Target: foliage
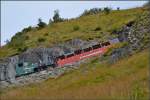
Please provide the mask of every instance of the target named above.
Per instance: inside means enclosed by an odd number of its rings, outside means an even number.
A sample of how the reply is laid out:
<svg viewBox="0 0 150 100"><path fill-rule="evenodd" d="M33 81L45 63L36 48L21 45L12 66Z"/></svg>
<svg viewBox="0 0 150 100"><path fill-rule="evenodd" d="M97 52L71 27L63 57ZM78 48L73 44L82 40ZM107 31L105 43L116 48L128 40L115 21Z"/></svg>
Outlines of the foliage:
<svg viewBox="0 0 150 100"><path fill-rule="evenodd" d="M137 84L136 83L132 90L131 99L134 100L142 100L142 99L144 96L144 92L142 88Z"/></svg>
<svg viewBox="0 0 150 100"><path fill-rule="evenodd" d="M28 48L29 47L24 46L26 47L20 47L17 49L19 53L22 52L26 51Z"/></svg>
<svg viewBox="0 0 150 100"><path fill-rule="evenodd" d="M61 17L60 19L59 10L55 10L54 12L53 21L55 23L63 21Z"/></svg>
<svg viewBox="0 0 150 100"><path fill-rule="evenodd" d="M38 24L37 24L39 29L44 28L47 24L45 22L44 23L40 17L38 20Z"/></svg>
<svg viewBox="0 0 150 100"><path fill-rule="evenodd" d="M105 7L104 10L105 13L108 14L110 13L111 9L112 8Z"/></svg>
<svg viewBox="0 0 150 100"><path fill-rule="evenodd" d="M29 36L25 36L25 40L29 40Z"/></svg>
<svg viewBox="0 0 150 100"><path fill-rule="evenodd" d="M120 9L120 7L117 7L118 12Z"/></svg>
<svg viewBox="0 0 150 100"><path fill-rule="evenodd" d="M33 29L30 25L29 27L23 29L22 32L26 32L24 33L31 31Z"/></svg>
<svg viewBox="0 0 150 100"><path fill-rule="evenodd" d="M100 31L102 29L99 27L97 27L93 30L96 31Z"/></svg>
<svg viewBox="0 0 150 100"><path fill-rule="evenodd" d="M25 37L23 33L24 32L20 32L16 33L16 35L12 37L11 41L8 45L12 47L12 48L16 48L20 47L25 43L23 43L25 39Z"/></svg>
<svg viewBox="0 0 150 100"><path fill-rule="evenodd" d="M43 42L47 39L44 38L38 38L38 42Z"/></svg>
<svg viewBox="0 0 150 100"><path fill-rule="evenodd" d="M81 28L77 25L76 24L73 28L73 31L76 31L80 29Z"/></svg>
<svg viewBox="0 0 150 100"><path fill-rule="evenodd" d="M93 8L89 10L86 10L80 15L83 16L95 14L97 14L101 12L101 8Z"/></svg>
<svg viewBox="0 0 150 100"><path fill-rule="evenodd" d="M45 32L44 36L48 36L50 34L46 33Z"/></svg>

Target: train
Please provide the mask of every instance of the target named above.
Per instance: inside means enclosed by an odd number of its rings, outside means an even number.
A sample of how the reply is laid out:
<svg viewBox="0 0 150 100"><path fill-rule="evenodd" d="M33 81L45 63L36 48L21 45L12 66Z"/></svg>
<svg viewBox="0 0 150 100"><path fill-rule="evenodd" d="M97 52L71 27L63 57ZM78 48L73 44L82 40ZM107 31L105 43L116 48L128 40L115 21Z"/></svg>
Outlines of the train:
<svg viewBox="0 0 150 100"><path fill-rule="evenodd" d="M34 63L28 62L20 63L16 64L15 68L16 72L16 77L18 77L24 75L29 74L43 70L44 70L50 67L61 67L72 64L73 63L78 62L84 59L90 58L94 56L98 56L104 54L108 49L109 47L110 49L111 45L119 42L118 38L113 39L109 40L108 41L96 44L83 49L74 50L72 53L64 54L59 56L55 58L54 64L48 63L50 64L43 64L39 65L38 63Z"/></svg>

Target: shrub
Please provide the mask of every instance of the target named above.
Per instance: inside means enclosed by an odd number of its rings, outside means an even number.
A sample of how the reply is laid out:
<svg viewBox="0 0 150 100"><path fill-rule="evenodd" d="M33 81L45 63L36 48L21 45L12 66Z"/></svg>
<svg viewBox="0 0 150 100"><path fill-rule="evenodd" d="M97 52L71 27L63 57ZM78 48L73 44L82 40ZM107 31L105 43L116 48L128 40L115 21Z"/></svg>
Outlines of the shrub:
<svg viewBox="0 0 150 100"><path fill-rule="evenodd" d="M118 12L120 9L120 7L117 7Z"/></svg>
<svg viewBox="0 0 150 100"><path fill-rule="evenodd" d="M25 40L28 40L29 38L29 36L25 36Z"/></svg>
<svg viewBox="0 0 150 100"><path fill-rule="evenodd" d="M73 30L76 31L80 29L81 28L77 25L73 27Z"/></svg>
<svg viewBox="0 0 150 100"><path fill-rule="evenodd" d="M45 22L44 23L40 17L38 20L38 24L37 24L39 29L44 28L47 24Z"/></svg>
<svg viewBox="0 0 150 100"><path fill-rule="evenodd" d="M61 22L64 20L60 17L59 12L59 10L55 10L54 12L53 21L54 23Z"/></svg>
<svg viewBox="0 0 150 100"><path fill-rule="evenodd" d="M44 36L48 36L48 33L45 33Z"/></svg>
<svg viewBox="0 0 150 100"><path fill-rule="evenodd" d="M29 48L25 46L26 47L20 47L16 50L19 52L23 52L27 50Z"/></svg>
<svg viewBox="0 0 150 100"><path fill-rule="evenodd" d="M38 42L43 42L47 39L44 38L38 38Z"/></svg>
<svg viewBox="0 0 150 100"><path fill-rule="evenodd" d="M96 31L100 31L102 29L99 27L97 27L93 30Z"/></svg>
<svg viewBox="0 0 150 100"><path fill-rule="evenodd" d="M30 26L28 27L23 29L22 32L28 32L32 30L32 27Z"/></svg>
<svg viewBox="0 0 150 100"><path fill-rule="evenodd" d="M104 10L105 13L108 14L110 13L111 9L112 8L105 7Z"/></svg>
<svg viewBox="0 0 150 100"><path fill-rule="evenodd" d="M88 40L93 40L93 38L88 38Z"/></svg>
<svg viewBox="0 0 150 100"><path fill-rule="evenodd" d="M96 14L101 12L101 8L93 8L89 10L85 10L83 13L82 15L81 13L81 16L92 15L92 14Z"/></svg>
<svg viewBox="0 0 150 100"><path fill-rule="evenodd" d="M26 38L23 34L23 32L17 32L19 33L15 33L17 34L11 38L11 42L9 44L10 47L15 48L22 47L20 46L24 45L24 42Z"/></svg>

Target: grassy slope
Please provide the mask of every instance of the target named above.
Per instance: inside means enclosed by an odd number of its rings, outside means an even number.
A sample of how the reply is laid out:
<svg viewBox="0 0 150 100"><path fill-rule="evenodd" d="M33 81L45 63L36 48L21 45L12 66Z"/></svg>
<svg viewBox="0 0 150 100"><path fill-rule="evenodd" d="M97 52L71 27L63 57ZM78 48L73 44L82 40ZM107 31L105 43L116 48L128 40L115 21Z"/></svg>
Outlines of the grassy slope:
<svg viewBox="0 0 150 100"><path fill-rule="evenodd" d="M95 60L88 64L85 64L81 65L80 69L65 74L59 78L57 79L49 79L46 81L42 83L34 85L33 84L28 86L11 89L10 90L6 92L1 94L1 96L2 100L5 99L10 99L19 100L26 99L24 100L37 99L43 99L41 100L50 99L68 99L70 100L75 99L80 100L78 99L83 99L85 100L86 98L91 99L115 99L113 100L120 99L124 99L143 100L141 99L147 100L149 95L148 84L148 73L149 75L148 68L149 64L148 59L148 50L139 53L128 58L126 58L111 66L106 64L101 64L96 60Z"/></svg>
<svg viewBox="0 0 150 100"><path fill-rule="evenodd" d="M102 13L95 15L84 16L79 18L68 21L57 23L55 23L44 28L40 30L34 29L31 31L26 33L25 32L21 38L21 36L13 41L10 42L15 43L20 43L20 48L21 47L26 47L31 48L36 47L41 45L44 46L51 46L55 44L63 42L73 38L79 38L88 40L89 38L93 38L104 39L108 36L110 36L110 33L114 30L118 29L125 25L127 23L131 21L136 19L136 17L140 15L144 10L143 10L140 8L137 8L133 9L117 11L113 11L109 14L107 15L104 13ZM19 46L8 46L8 45L0 49L0 57L3 57L12 55L18 52L17 50L19 47ZM39 43L38 40L39 38L43 38L47 41ZM76 26L80 27L79 28L79 30L74 30L72 29ZM98 31L93 31L98 27L102 28ZM28 39L24 39L25 35L26 36L30 37Z"/></svg>

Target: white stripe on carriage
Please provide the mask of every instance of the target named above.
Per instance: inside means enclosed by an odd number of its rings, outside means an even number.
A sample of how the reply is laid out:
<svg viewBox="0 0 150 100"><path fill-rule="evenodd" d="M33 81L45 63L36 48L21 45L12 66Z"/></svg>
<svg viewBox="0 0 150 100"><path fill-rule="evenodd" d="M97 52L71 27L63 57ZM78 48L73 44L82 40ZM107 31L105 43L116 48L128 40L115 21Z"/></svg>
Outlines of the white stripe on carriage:
<svg viewBox="0 0 150 100"><path fill-rule="evenodd" d="M92 53L91 54L80 57L80 59L87 57L88 57L95 54L102 53L103 51L101 49L100 51Z"/></svg>

